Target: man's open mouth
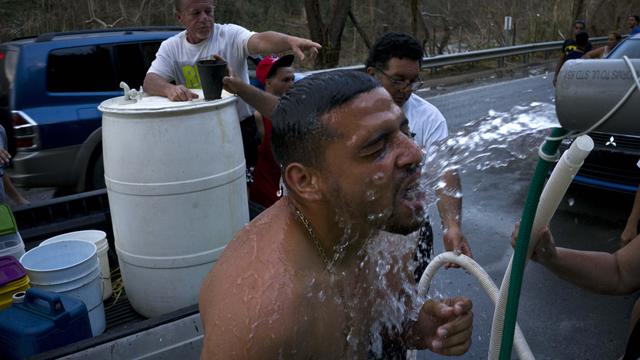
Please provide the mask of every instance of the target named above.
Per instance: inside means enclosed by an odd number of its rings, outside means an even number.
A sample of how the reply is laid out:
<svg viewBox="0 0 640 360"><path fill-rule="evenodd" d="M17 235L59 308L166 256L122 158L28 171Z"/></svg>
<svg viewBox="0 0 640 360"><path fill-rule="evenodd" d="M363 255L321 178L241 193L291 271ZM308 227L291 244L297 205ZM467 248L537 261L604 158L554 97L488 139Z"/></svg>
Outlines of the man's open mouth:
<svg viewBox="0 0 640 360"><path fill-rule="evenodd" d="M424 204L426 197L424 189L423 189L419 180L419 175L416 174L409 179L404 186L400 193L400 199L403 204L411 209L415 211L420 211L424 208Z"/></svg>

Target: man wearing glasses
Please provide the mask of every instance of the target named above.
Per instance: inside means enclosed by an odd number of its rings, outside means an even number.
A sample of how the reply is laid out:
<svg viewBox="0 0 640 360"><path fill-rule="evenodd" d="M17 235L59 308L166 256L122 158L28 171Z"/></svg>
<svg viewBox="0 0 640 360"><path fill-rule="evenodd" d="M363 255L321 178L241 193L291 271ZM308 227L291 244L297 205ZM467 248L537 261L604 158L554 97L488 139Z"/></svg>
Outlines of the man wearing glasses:
<svg viewBox="0 0 640 360"><path fill-rule="evenodd" d="M388 32L378 39L371 49L366 64L366 71L377 79L390 94L394 101L403 111L415 141L423 150L425 158L429 157L432 146L449 135L445 118L437 108L414 93L424 85L420 75L421 65L424 52L422 47L416 39L406 33ZM441 176L444 187L440 187L436 190L439 200L437 204L444 232L444 248L448 251L455 250L472 257L470 248L461 228L461 211L460 180L455 170L446 170ZM421 230L416 258L418 262L418 266L415 272L416 278L420 277L427 265L432 252L433 235L427 219Z"/></svg>

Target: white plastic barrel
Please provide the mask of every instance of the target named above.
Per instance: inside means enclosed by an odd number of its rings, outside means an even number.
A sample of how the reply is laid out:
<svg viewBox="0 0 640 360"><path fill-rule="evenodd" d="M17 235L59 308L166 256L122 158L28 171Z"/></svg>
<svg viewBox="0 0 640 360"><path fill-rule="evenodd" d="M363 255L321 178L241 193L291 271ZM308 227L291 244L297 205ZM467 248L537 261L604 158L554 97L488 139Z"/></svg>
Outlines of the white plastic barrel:
<svg viewBox="0 0 640 360"><path fill-rule="evenodd" d="M202 281L234 234L249 221L245 174L245 164L239 122L235 106L236 98L224 92L222 99L214 101L197 100L186 102L172 102L162 97L145 97L135 102L128 102L122 97L107 100L98 107L103 113L102 132L105 175L115 239L115 246L126 293L134 309L144 316L154 317L197 303Z"/></svg>
<svg viewBox="0 0 640 360"><path fill-rule="evenodd" d="M93 336L97 336L104 331L106 326L104 306L102 299L102 285L96 247L92 242L76 240L65 240L36 247L28 251L21 257L20 262L27 271L31 286L45 290L73 296L83 301L87 308Z"/></svg>
<svg viewBox="0 0 640 360"><path fill-rule="evenodd" d="M97 254L100 266L100 274L102 282L103 292L103 301L112 296L112 288L110 268L108 253L109 247L105 232L98 230L82 230L58 235L44 241L39 245L44 245L49 243L66 240L79 240L93 242L97 248Z"/></svg>

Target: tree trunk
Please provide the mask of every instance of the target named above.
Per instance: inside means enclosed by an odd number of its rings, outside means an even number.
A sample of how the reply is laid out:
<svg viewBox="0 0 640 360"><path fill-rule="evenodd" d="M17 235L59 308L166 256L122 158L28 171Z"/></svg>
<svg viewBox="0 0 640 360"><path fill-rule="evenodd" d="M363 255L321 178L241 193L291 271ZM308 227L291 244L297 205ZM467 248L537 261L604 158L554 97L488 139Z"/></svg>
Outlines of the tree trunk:
<svg viewBox="0 0 640 360"><path fill-rule="evenodd" d="M572 9L572 13L573 19L571 25L571 30L568 34L572 34L574 23L577 20L585 20L584 17L585 13L584 0L574 0L573 3Z"/></svg>
<svg viewBox="0 0 640 360"><path fill-rule="evenodd" d="M360 36L364 42L368 50L371 48L371 43L366 33L360 24L355 17L355 16L352 11L349 11L348 15L353 25L356 29Z"/></svg>
<svg viewBox="0 0 640 360"><path fill-rule="evenodd" d="M427 46L430 39L430 32L426 22L422 13L420 13L418 19L422 29L424 33L424 37L421 43L425 52L427 51Z"/></svg>
<svg viewBox="0 0 640 360"><path fill-rule="evenodd" d="M444 54L444 50L448 48L448 44L451 34L451 27L450 27L446 18L443 18L443 27L444 33L442 37L438 46L438 54Z"/></svg>
<svg viewBox="0 0 640 360"><path fill-rule="evenodd" d="M418 0L410 0L411 22L411 31L414 38L418 38L418 17L421 17L421 13L420 15L418 5Z"/></svg>
<svg viewBox="0 0 640 360"><path fill-rule="evenodd" d="M305 0L305 7L310 35L312 40L321 44L322 47L316 60L316 65L325 68L330 68L337 67L339 63L342 36L348 15L351 9L351 0L337 0L333 1L330 11L331 19L329 23L325 24L322 19L322 15L319 0Z"/></svg>

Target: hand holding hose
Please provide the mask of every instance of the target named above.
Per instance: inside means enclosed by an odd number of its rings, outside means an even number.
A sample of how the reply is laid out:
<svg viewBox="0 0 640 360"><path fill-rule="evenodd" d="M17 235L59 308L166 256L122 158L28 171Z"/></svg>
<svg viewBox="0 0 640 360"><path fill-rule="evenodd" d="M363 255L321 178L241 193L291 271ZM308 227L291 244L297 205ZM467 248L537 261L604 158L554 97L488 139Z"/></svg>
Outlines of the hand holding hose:
<svg viewBox="0 0 640 360"><path fill-rule="evenodd" d="M551 232L548 226L544 226L540 231L537 237L532 237L531 241L538 240L531 257L532 260L541 264L547 263L557 256L557 249ZM516 239L519 229L520 223L517 222L511 235L511 244L514 249L515 247L517 239Z"/></svg>
<svg viewBox="0 0 640 360"><path fill-rule="evenodd" d="M421 349L429 349L436 353L449 356L463 354L470 348L473 323L472 302L468 298L460 297L446 299L442 302L438 302L431 300L427 301L422 307L417 322L413 325L407 338L409 345Z"/></svg>
<svg viewBox="0 0 640 360"><path fill-rule="evenodd" d="M453 251L457 253L463 254L471 258L473 258L472 252L467 240L462 231L459 227L450 226L444 230L443 239L445 251ZM459 268L460 266L452 263L446 264L446 268Z"/></svg>

